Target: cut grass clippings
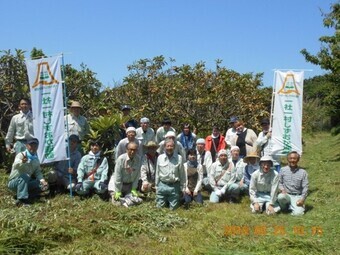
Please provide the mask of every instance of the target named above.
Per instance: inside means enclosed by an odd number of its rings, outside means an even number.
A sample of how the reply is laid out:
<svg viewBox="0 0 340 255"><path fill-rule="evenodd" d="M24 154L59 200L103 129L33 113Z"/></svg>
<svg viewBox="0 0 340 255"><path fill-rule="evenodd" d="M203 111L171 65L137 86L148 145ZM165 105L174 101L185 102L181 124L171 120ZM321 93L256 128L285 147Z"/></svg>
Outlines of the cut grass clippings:
<svg viewBox="0 0 340 255"><path fill-rule="evenodd" d="M305 146L300 165L308 171L310 193L307 199L307 212L304 216L296 217L283 213L273 216L250 214L249 198L245 196L239 204L209 204L208 194L204 193L205 202L203 206L193 205L188 211L181 208L175 211L164 209L156 209L153 198L137 207L126 208L113 206L110 202L102 200L97 196L82 200L78 197L70 198L67 193L53 198L39 201L29 207L16 208L12 195L6 187L8 176L3 169L0 175L0 254L154 254L281 254L338 254L339 247L339 216L340 206L339 202L340 136L332 136L326 133L304 136Z"/></svg>

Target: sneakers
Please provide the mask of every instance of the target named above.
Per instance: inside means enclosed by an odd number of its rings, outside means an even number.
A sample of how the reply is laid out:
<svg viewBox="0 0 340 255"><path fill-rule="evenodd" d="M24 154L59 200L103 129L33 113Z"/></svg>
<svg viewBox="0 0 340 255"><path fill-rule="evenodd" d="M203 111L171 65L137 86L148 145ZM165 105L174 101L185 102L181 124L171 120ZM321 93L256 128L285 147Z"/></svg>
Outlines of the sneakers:
<svg viewBox="0 0 340 255"><path fill-rule="evenodd" d="M125 207L129 207L134 205L134 203L131 199L131 197L127 197L126 195L126 197L121 199L121 205Z"/></svg>
<svg viewBox="0 0 340 255"><path fill-rule="evenodd" d="M131 196L127 197L135 204L141 204L143 200L141 198L132 196L130 197Z"/></svg>
<svg viewBox="0 0 340 255"><path fill-rule="evenodd" d="M132 196L130 195L126 195L125 197L118 199L120 200L115 200L113 195L112 197L112 204L116 206L120 206L129 207L136 205L141 204L143 200L141 198Z"/></svg>

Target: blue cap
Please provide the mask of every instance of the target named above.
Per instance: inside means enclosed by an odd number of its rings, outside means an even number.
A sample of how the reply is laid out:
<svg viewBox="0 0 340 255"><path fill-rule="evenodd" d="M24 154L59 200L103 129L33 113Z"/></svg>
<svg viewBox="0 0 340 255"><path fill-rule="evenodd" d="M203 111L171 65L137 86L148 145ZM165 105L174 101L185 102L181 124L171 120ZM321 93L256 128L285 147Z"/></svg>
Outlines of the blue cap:
<svg viewBox="0 0 340 255"><path fill-rule="evenodd" d="M231 118L230 116L230 120L229 123L233 123L237 122L239 118L236 116L232 116Z"/></svg>
<svg viewBox="0 0 340 255"><path fill-rule="evenodd" d="M39 144L39 142L37 138L32 138L28 140L27 143L28 144Z"/></svg>

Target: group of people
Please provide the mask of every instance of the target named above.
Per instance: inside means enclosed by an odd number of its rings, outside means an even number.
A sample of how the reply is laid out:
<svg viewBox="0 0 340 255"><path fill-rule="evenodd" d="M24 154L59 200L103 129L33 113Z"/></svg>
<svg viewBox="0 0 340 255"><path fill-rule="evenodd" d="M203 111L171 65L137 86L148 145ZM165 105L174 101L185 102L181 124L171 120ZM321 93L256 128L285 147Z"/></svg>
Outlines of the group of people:
<svg viewBox="0 0 340 255"><path fill-rule="evenodd" d="M169 207L173 210L183 204L186 209L193 200L199 204L203 204L202 190L207 190L211 204L225 201L232 203L238 202L242 195L249 195L251 203L250 208L253 213L261 213L274 214L280 211L291 211L294 216L304 214L305 202L308 191L308 177L306 171L298 166L300 155L292 150L287 156L288 166L281 168L279 155L272 155L270 121L266 118L261 121L262 131L258 136L252 129L246 128L243 121L234 116L230 118L230 127L223 137L218 126L213 126L211 135L199 139L188 123L183 124L181 131L177 136L170 119L165 118L156 132L150 127L150 120L144 116L139 123L132 118L121 125L122 138L115 148L114 172L110 177L108 159L101 154L102 144L100 140L91 140L88 154L82 156L78 149L80 142L85 136L89 128L86 118L80 115L81 105L77 102L73 102L70 109L70 114L64 118L68 120L69 161L59 161L54 164L54 170L48 175L48 181L44 180L36 153L39 143L33 134L32 116L29 99L22 99L19 106L21 111L12 118L5 141L7 150L17 154L10 174L8 187L16 193L18 205L27 205L29 197L47 189L49 185L57 185L73 191L83 197L93 191L101 195L110 194L113 204L127 207L142 203L142 197L152 192L156 195L156 207ZM130 107L125 105L122 110L125 116L129 116Z"/></svg>

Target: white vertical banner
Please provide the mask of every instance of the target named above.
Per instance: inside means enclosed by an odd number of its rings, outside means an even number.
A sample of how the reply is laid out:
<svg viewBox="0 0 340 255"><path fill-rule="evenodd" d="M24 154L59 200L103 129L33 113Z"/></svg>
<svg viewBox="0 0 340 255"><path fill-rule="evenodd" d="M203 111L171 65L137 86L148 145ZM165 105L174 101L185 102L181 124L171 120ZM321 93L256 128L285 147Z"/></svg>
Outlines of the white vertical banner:
<svg viewBox="0 0 340 255"><path fill-rule="evenodd" d="M272 138L273 142L272 153L275 155L286 155L291 151L297 151L301 156L302 152L302 117L303 95L303 87L304 73L303 71L297 72L290 71L286 72L279 71L275 71L274 96L275 94L272 127Z"/></svg>
<svg viewBox="0 0 340 255"><path fill-rule="evenodd" d="M64 116L63 95L61 71L60 64L62 56L58 56L56 57L44 58L36 60L26 60L26 63L29 80L31 94L33 118L33 125L35 137L39 140L38 156L41 163L46 163L63 160L67 158L66 154Z"/></svg>

